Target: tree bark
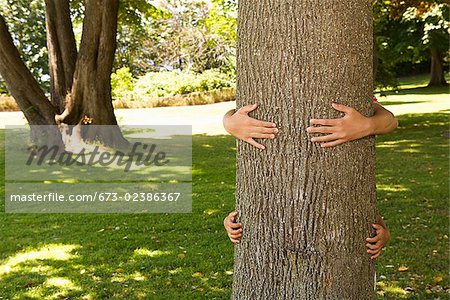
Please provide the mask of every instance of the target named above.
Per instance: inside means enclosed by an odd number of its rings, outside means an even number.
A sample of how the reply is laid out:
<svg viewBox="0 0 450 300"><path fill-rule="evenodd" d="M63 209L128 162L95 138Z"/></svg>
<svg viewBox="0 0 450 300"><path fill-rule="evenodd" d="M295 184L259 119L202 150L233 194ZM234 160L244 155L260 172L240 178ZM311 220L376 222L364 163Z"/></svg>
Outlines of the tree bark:
<svg viewBox="0 0 450 300"><path fill-rule="evenodd" d="M237 107L257 102L259 106L253 117L275 122L281 130L274 141L265 141L268 150L261 151L241 141L238 146L236 205L244 231L241 241L235 248L235 266L232 299L370 299L374 290L374 265L366 251L365 240L372 233L371 226L378 218L376 207L374 138L368 137L326 150L311 142L306 130L311 118L336 118L342 115L331 108L331 102L337 102L351 106L367 116L373 115L373 71L372 2L368 0L334 1L285 0L259 1L241 0L239 4L237 69L238 73Z"/></svg>
<svg viewBox="0 0 450 300"><path fill-rule="evenodd" d="M56 120L71 125L83 124L102 125L117 125L112 102L110 77L112 71L116 46L116 39L119 4L119 0L87 0L85 6L85 16L83 26L83 33L74 76L74 82L71 95L67 99L65 111ZM107 130L98 131L99 127L95 127L85 132L83 137L89 139L97 139L111 146L121 146L127 144L118 127L114 126Z"/></svg>
<svg viewBox="0 0 450 300"><path fill-rule="evenodd" d="M66 96L71 92L77 57L77 48L70 15L70 4L68 0L46 0L46 18L47 42L49 61L49 67L51 82L51 101L57 109L58 113L62 113L65 107L65 102Z"/></svg>
<svg viewBox="0 0 450 300"><path fill-rule="evenodd" d="M431 52L431 76L430 80L428 84L428 87L435 86L444 86L448 84L445 79L444 72L444 68L442 54L438 49L432 47Z"/></svg>

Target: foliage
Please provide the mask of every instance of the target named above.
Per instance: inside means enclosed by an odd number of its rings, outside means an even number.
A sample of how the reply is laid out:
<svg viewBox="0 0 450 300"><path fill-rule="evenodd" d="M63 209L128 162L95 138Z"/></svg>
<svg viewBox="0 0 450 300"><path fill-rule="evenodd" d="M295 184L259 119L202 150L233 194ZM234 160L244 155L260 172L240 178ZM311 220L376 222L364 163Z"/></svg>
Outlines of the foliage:
<svg viewBox="0 0 450 300"><path fill-rule="evenodd" d="M160 72L148 73L137 80L134 92L138 95L142 95L145 97L162 97L171 96L179 94L186 94L194 92L200 92L223 88L232 87L235 85L235 80L231 75L225 74L217 70L211 69L202 73L184 72L177 71L167 72Z"/></svg>
<svg viewBox="0 0 450 300"><path fill-rule="evenodd" d="M237 34L236 30L237 0L162 0L158 1L138 0L121 0L119 16L115 71L127 66L135 79L149 72L180 70L188 73L193 72L200 73L209 69L217 69L225 73L235 73L236 46ZM396 77L413 72L428 72L430 61L429 47L437 47L444 53L448 53L447 44L449 33L449 6L446 1L398 0L374 0L374 22L375 42L378 59L378 70L375 81L379 87L396 85ZM49 87L48 65L45 30L45 2L41 0L0 0L0 13L5 17L15 42L28 66L47 92ZM83 0L73 0L70 4L76 39L80 42L84 9ZM0 79L0 93L5 93L6 87ZM446 60L448 64L448 54Z"/></svg>
<svg viewBox="0 0 450 300"><path fill-rule="evenodd" d="M221 88L223 89L200 92L195 92L187 94L162 97L143 97L139 95L131 100L126 98L118 99L113 102L114 108L119 109L153 108L158 107L190 106L195 105L203 105L235 100L235 88ZM0 112L2 102L0 100Z"/></svg>
<svg viewBox="0 0 450 300"><path fill-rule="evenodd" d="M133 78L129 68L127 67L121 67L123 68L117 70L116 72L111 75L111 79L112 93L113 98L123 98L133 90L135 86L135 79Z"/></svg>
<svg viewBox="0 0 450 300"><path fill-rule="evenodd" d="M430 60L430 47L438 47L444 53L448 50L447 43L449 36L449 4L437 4L432 1L394 1L374 0L374 25L375 43L378 59L378 72L376 78L377 86L389 86L396 85L396 77L408 74L415 70L418 72L428 71ZM427 69L424 70L424 64Z"/></svg>
<svg viewBox="0 0 450 300"><path fill-rule="evenodd" d="M0 75L0 95L3 94L7 94L9 93L8 90L6 83L6 82L3 81Z"/></svg>
<svg viewBox="0 0 450 300"><path fill-rule="evenodd" d="M12 36L14 43L19 50L25 63L38 81L47 90L49 89L50 79L48 75L48 61L47 42L45 34L45 5L44 1L38 0L0 0L0 14L4 17ZM0 80L0 94L5 86Z"/></svg>
<svg viewBox="0 0 450 300"><path fill-rule="evenodd" d="M141 75L149 71L172 70L176 69L180 70L200 72L213 68L222 68L226 72L234 69L236 34L236 7L227 1L177 0L169 0L155 2L156 9L152 11L150 18L145 18L141 26L123 27L119 36L124 36L125 40L130 39L127 47L119 47L119 54L122 58L119 62L118 67L123 63L131 63L132 74ZM138 38L133 43L133 38ZM121 48L125 51L121 54Z"/></svg>
<svg viewBox="0 0 450 300"><path fill-rule="evenodd" d="M402 17L406 21L420 23L423 28L423 35L421 40L423 44L429 48L437 48L441 52L448 51L448 45L442 41L448 41L450 32L450 5L446 4L436 4L430 6L428 10L422 12L417 8L409 7ZM409 30L413 30L417 28L412 28Z"/></svg>

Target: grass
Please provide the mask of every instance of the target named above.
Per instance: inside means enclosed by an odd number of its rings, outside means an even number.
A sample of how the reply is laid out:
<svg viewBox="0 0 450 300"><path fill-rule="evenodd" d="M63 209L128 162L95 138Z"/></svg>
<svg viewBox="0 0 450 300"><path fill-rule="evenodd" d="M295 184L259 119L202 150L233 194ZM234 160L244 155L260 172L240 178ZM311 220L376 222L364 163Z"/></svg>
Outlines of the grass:
<svg viewBox="0 0 450 300"><path fill-rule="evenodd" d="M57 299L61 298L108 299L168 299L176 297L183 299L215 298L223 299L228 297L233 265L232 246L227 240L221 227L223 214L233 208L234 165L233 142L230 137L218 137L212 138L197 136L195 140L193 214L155 214L139 215L127 214L105 215L69 215L0 214L1 245L0 250L0 296L4 299ZM2 153L0 164L4 165L4 157ZM4 198L3 186L0 198Z"/></svg>
<svg viewBox="0 0 450 300"><path fill-rule="evenodd" d="M231 137L196 135L193 140L193 214L96 214L0 214L0 299L230 299L233 265L233 247L227 238L222 226L222 218L234 208L235 168L235 143ZM391 231L392 238L377 264L378 286L378 299L445 299L449 292L448 261L449 192L448 188L449 168L449 140L441 135L449 129L449 114L443 113L401 115L399 129L393 134L377 138L377 155L378 159L377 178L379 208ZM0 176L0 211L4 210L4 177ZM4 170L4 144L0 143L0 169ZM3 141L4 132L0 130L0 137Z"/></svg>
<svg viewBox="0 0 450 300"><path fill-rule="evenodd" d="M395 134L377 137L377 184L379 208L391 231L392 239L377 266L379 294L384 294L389 298L432 299L448 296L449 288L448 273L449 195L448 185L449 173L449 140L442 135L449 130L449 115L442 113L424 114L402 115L400 119L400 127Z"/></svg>
<svg viewBox="0 0 450 300"><path fill-rule="evenodd" d="M429 74L422 74L399 79L399 86L397 89L377 90L376 95L381 104L388 107L392 105L403 105L425 103L430 106L441 106L443 104L448 102L449 86L435 87L428 88L427 85L429 78ZM450 73L446 73L446 80L450 83Z"/></svg>

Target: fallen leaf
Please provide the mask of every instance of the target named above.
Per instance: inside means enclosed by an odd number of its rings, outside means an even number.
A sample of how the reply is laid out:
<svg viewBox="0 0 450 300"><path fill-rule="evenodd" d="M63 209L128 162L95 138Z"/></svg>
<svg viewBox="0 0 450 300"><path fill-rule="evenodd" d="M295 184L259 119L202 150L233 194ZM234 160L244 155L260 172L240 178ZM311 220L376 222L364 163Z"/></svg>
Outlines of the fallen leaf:
<svg viewBox="0 0 450 300"><path fill-rule="evenodd" d="M443 277L439 276L438 276L434 278L434 282L437 283L442 282L443 281Z"/></svg>
<svg viewBox="0 0 450 300"><path fill-rule="evenodd" d="M185 256L185 254L183 253L181 253L179 254L178 255L179 258L184 258Z"/></svg>
<svg viewBox="0 0 450 300"><path fill-rule="evenodd" d="M204 275L200 272L196 272L192 274L192 277L201 277Z"/></svg>
<svg viewBox="0 0 450 300"><path fill-rule="evenodd" d="M409 268L406 266L400 266L398 269L398 271L403 272L408 270Z"/></svg>
<svg viewBox="0 0 450 300"><path fill-rule="evenodd" d="M37 282L35 280L31 280L27 282L25 286L26 287L32 287L37 285Z"/></svg>

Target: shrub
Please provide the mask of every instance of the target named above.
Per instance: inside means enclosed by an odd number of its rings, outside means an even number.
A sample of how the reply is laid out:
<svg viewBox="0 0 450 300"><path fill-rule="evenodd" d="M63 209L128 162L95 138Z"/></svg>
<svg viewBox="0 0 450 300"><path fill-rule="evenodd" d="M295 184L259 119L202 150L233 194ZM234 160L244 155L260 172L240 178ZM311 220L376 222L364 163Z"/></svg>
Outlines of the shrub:
<svg viewBox="0 0 450 300"><path fill-rule="evenodd" d="M132 96L132 92L135 87L135 79L133 78L129 68L124 66L123 68L119 69L111 75L111 79L112 95L114 99L124 99L129 100L130 96Z"/></svg>
<svg viewBox="0 0 450 300"><path fill-rule="evenodd" d="M234 87L235 83L233 76L219 72L218 70L212 69L201 73L183 72L177 71L148 73L137 80L134 91L134 95L143 100L147 98L164 97L179 95L183 95L195 92L204 92L218 89Z"/></svg>

